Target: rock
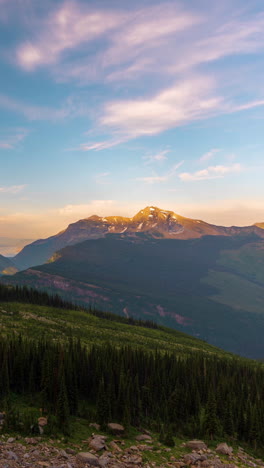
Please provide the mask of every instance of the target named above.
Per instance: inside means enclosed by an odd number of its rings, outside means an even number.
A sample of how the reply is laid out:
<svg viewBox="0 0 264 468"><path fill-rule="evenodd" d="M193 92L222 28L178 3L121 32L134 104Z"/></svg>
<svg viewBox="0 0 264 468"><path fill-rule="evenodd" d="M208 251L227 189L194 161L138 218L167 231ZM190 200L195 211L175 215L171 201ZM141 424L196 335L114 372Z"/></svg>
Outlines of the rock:
<svg viewBox="0 0 264 468"><path fill-rule="evenodd" d="M152 437L150 435L146 434L141 434L137 436L136 435L136 440L139 441L148 441L152 442Z"/></svg>
<svg viewBox="0 0 264 468"><path fill-rule="evenodd" d="M13 443L17 440L13 437L9 437L11 438L8 438L7 443Z"/></svg>
<svg viewBox="0 0 264 468"><path fill-rule="evenodd" d="M89 452L79 452L77 455L77 460L84 463L87 463L93 466L100 466L99 460L98 460L97 456L96 456Z"/></svg>
<svg viewBox="0 0 264 468"><path fill-rule="evenodd" d="M106 448L105 442L106 438L106 436L100 435L93 435L91 439L89 441L89 447L97 452Z"/></svg>
<svg viewBox="0 0 264 468"><path fill-rule="evenodd" d="M108 456L102 455L99 459L99 463L101 467L105 467L106 466L111 462L111 458Z"/></svg>
<svg viewBox="0 0 264 468"><path fill-rule="evenodd" d="M60 456L66 459L70 458L69 457L69 456L66 452L66 451L62 449L61 451L60 449Z"/></svg>
<svg viewBox="0 0 264 468"><path fill-rule="evenodd" d="M16 453L15 453L12 451L8 451L7 454L7 456L9 460L13 460L17 461L19 458Z"/></svg>
<svg viewBox="0 0 264 468"><path fill-rule="evenodd" d="M201 460L201 455L197 453L191 453L184 455L184 461L187 465L191 465L195 464L199 461Z"/></svg>
<svg viewBox="0 0 264 468"><path fill-rule="evenodd" d="M185 444L186 446L187 447L193 450L207 450L207 446L206 445L203 441L199 440L191 440L193 441L189 441Z"/></svg>
<svg viewBox="0 0 264 468"><path fill-rule="evenodd" d="M142 457L138 455L131 455L130 457L126 458L125 462L131 464L136 465L140 465L142 462Z"/></svg>
<svg viewBox="0 0 264 468"><path fill-rule="evenodd" d="M233 451L233 448L229 446L225 443L222 443L218 445L216 449L216 452L220 454L227 455L231 455Z"/></svg>
<svg viewBox="0 0 264 468"><path fill-rule="evenodd" d="M120 452L118 453L122 452L122 449L113 441L112 440L109 444L109 447L112 448L113 451L116 452Z"/></svg>
<svg viewBox="0 0 264 468"><path fill-rule="evenodd" d="M45 417L39 417L38 420L38 425L42 427L46 426L48 423L48 419Z"/></svg>
<svg viewBox="0 0 264 468"><path fill-rule="evenodd" d="M108 425L107 426L110 431L115 434L123 434L125 430L125 428L121 425L117 423L108 423Z"/></svg>
<svg viewBox="0 0 264 468"><path fill-rule="evenodd" d="M149 451L153 450L154 447L149 445L145 445L141 444L143 445L138 445L137 448L142 451Z"/></svg>
<svg viewBox="0 0 264 468"><path fill-rule="evenodd" d="M96 423L91 423L90 422L89 427L92 427L99 431L100 429L100 425Z"/></svg>
<svg viewBox="0 0 264 468"><path fill-rule="evenodd" d="M27 437L26 439L25 437L25 441L27 444L36 445L38 442L36 438L31 438Z"/></svg>
<svg viewBox="0 0 264 468"><path fill-rule="evenodd" d="M65 451L66 451L67 454L74 455L76 454L76 450L74 450L70 448L67 447Z"/></svg>

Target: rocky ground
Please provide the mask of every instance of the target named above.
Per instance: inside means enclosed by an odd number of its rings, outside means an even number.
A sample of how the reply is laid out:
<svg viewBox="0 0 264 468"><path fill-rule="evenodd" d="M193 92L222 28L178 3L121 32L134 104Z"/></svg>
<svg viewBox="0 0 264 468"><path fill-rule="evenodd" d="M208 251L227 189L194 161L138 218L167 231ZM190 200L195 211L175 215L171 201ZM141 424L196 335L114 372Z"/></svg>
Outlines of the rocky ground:
<svg viewBox="0 0 264 468"><path fill-rule="evenodd" d="M183 468L187 467L194 468L264 468L264 462L260 459L255 459L244 451L241 447L234 451L225 443L221 443L214 449L208 448L204 442L195 440L182 443L172 449L164 446L148 433L142 433L129 442L120 436L114 438L106 435L94 434L87 440L83 440L81 444L70 444L62 448L57 440L53 440L46 437L37 437L21 438L2 435L0 439L0 468L39 468L43 467L58 468L77 468L94 467L125 468L146 467L151 468L160 467Z"/></svg>

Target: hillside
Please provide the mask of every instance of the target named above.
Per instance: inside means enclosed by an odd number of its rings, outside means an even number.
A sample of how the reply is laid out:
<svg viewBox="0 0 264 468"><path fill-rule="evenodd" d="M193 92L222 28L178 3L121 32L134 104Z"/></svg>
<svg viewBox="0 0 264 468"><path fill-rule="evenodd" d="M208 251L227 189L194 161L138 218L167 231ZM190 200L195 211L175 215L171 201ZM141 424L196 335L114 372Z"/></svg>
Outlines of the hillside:
<svg viewBox="0 0 264 468"><path fill-rule="evenodd" d="M95 239L105 237L110 233L115 234L121 234L124 236L130 236L140 232L147 233L155 238L191 239L209 235L214 236L222 235L227 236L256 234L260 237L264 238L264 232L259 226L237 227L224 227L212 225L200 220L195 220L178 215L171 211L161 209L151 206L142 210L133 217L129 218L117 216L101 217L94 215L86 219L81 220L69 225L66 229L56 235L52 236L47 239L40 239L26 246L14 257L14 261L19 269L24 269L45 263L55 252L69 245L73 245L91 239Z"/></svg>
<svg viewBox="0 0 264 468"><path fill-rule="evenodd" d="M87 437L91 434L90 423L100 424L102 429L115 436L135 437L138 432L150 434L149 430L154 431L158 450L163 444L174 447L174 437L204 437L208 439L231 438L254 447L258 444L258 449L263 449L263 428L262 424L263 402L259 397L264 381L263 365L224 352L201 341L171 330L150 328L120 322L118 317L99 318L85 311L34 305L30 303L14 303L9 301L1 304L0 381L0 404L6 411L1 414L4 430L24 437L40 433L43 438L25 439L26 444L36 445L38 441L63 442L62 433L67 439L67 444L72 436L76 441L92 448ZM21 294L27 294L36 300L38 296L36 292L21 290ZM137 439L146 445L146 436ZM8 439L6 444L12 444L16 439ZM124 426L111 426L112 421ZM1 451L6 439L2 437ZM193 460L185 458L185 465ZM149 449L139 448L140 453ZM133 463L141 467L141 461ZM40 431L38 421L43 423ZM13 445L10 450L20 448ZM4 458L9 455L4 452Z"/></svg>
<svg viewBox="0 0 264 468"><path fill-rule="evenodd" d="M169 239L155 239L146 233L138 233L131 237L120 235L109 235L105 238L87 241L65 248L55 255L49 263L19 273L2 281L6 283L32 286L61 294L68 300L72 300L81 304L94 305L98 308L124 316L152 320L163 325L175 328L205 340L212 344L247 357L263 358L264 352L262 333L264 326L264 316L262 306L264 295L263 279L264 245L263 240L254 235L246 236L205 236L198 239L181 240Z"/></svg>
<svg viewBox="0 0 264 468"><path fill-rule="evenodd" d="M11 260L7 258L0 254L0 276L3 275L11 275L19 271L18 270L18 269Z"/></svg>
<svg viewBox="0 0 264 468"><path fill-rule="evenodd" d="M2 337L20 333L25 337L32 339L38 339L40 335L54 341L67 342L70 337L79 338L81 343L87 346L96 345L101 345L109 343L117 347L129 345L138 349L154 351L158 349L161 352L176 352L180 354L186 355L193 352L200 352L220 356L231 356L230 354L222 350L200 340L175 330L162 327L158 328L152 328L130 324L128 320L120 322L117 317L109 315L108 318L102 318L95 315L84 310L70 310L62 308L34 305L29 303L9 302L0 301L0 325Z"/></svg>

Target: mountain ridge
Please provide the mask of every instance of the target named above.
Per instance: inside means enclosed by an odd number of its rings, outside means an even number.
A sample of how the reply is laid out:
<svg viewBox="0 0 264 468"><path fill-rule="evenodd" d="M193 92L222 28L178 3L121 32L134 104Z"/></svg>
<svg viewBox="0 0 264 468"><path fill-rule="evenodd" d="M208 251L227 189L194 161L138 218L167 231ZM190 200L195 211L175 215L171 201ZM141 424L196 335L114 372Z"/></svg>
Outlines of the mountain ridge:
<svg viewBox="0 0 264 468"><path fill-rule="evenodd" d="M150 320L185 332L228 350L249 357L264 357L264 347L262 337L264 322L263 305L264 299L264 241L255 234L244 236L204 236L197 239L166 239L154 238L146 232L139 232L132 236L112 234L99 239L92 239L64 248L55 254L49 263L34 267L10 277L2 279L3 283L37 288L54 294L58 293L68 300L124 316Z"/></svg>
<svg viewBox="0 0 264 468"><path fill-rule="evenodd" d="M55 252L69 245L73 245L91 239L97 239L107 236L108 234L135 235L140 232L146 232L155 238L189 239L198 238L208 235L217 236L230 236L254 234L264 239L264 230L258 225L239 227L234 226L228 227L214 225L201 220L184 217L169 210L164 210L154 206L147 206L133 217L111 216L103 217L96 215L91 216L70 224L66 229L46 239L39 239L24 247L13 259L16 266L20 269L25 269L45 263L52 257Z"/></svg>

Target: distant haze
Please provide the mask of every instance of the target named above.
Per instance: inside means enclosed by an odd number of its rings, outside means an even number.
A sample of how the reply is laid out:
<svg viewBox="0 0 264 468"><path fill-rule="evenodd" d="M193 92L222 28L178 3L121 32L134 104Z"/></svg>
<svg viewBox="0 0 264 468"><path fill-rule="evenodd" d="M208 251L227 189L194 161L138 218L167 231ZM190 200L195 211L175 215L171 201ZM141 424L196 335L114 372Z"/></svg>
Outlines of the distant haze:
<svg viewBox="0 0 264 468"><path fill-rule="evenodd" d="M23 247L29 243L33 242L33 239L17 239L5 237L0 237L0 254L1 254L7 257L11 257L17 254Z"/></svg>
<svg viewBox="0 0 264 468"><path fill-rule="evenodd" d="M166 210L171 210L180 215L205 221L217 225L230 226L234 225L241 226L251 225L256 223L264 221L264 203L258 200L246 201L243 202L234 200L212 201L205 204L191 204L173 203L169 201L161 203L157 201L145 200L141 203L127 204L111 200L96 200L88 204L72 205L68 205L61 208L28 213L17 213L0 217L0 236L5 236L5 239L0 242L0 252L5 256L4 249L7 255L13 255L16 249L22 248L28 242L24 239L30 239L28 240L43 238L53 235L66 228L69 224L90 216L96 214L100 216L120 215L130 217L134 215L141 209L148 205L154 205ZM20 232L22 239L13 239L15 232Z"/></svg>

